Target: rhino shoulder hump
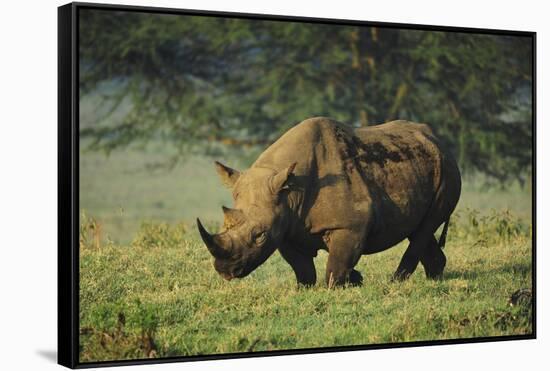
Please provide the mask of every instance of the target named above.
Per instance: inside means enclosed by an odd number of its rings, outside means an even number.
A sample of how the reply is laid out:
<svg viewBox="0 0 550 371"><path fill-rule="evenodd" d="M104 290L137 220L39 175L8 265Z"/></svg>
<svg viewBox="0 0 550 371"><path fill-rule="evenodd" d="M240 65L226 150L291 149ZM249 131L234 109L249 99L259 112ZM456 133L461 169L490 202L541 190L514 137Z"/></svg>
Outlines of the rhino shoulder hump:
<svg viewBox="0 0 550 371"><path fill-rule="evenodd" d="M423 133L427 135L434 136L433 132L431 128L428 124L424 123L418 123L410 121L404 120L397 120L391 121L377 126L385 127L384 128L389 131L395 130L418 131Z"/></svg>
<svg viewBox="0 0 550 371"><path fill-rule="evenodd" d="M342 124L333 119L326 117L318 116L320 117L315 117L309 118L301 122L298 126L306 130L321 131L325 130L334 126L335 125L342 125Z"/></svg>
<svg viewBox="0 0 550 371"><path fill-rule="evenodd" d="M428 124L424 123L415 123L416 128L423 133L430 136L433 136L434 134L431 128Z"/></svg>
<svg viewBox="0 0 550 371"><path fill-rule="evenodd" d="M288 132L293 137L299 137L306 141L317 142L327 135L331 135L334 131L335 127L343 127L347 128L348 126L328 117L312 117L302 121Z"/></svg>

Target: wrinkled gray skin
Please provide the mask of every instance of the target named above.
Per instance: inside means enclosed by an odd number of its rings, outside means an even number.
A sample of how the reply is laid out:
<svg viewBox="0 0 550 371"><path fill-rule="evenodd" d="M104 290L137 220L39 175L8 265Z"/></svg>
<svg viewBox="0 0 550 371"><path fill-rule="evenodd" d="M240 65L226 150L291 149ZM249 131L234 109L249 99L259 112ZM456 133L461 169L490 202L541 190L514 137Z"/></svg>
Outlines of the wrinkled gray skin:
<svg viewBox="0 0 550 371"><path fill-rule="evenodd" d="M447 261L442 251L449 219L459 199L461 187L460 173L453 157L434 136L428 125L397 121L356 129L327 118L318 117L308 119L289 130L265 151L247 171L239 172L216 162L216 169L225 184L233 190L234 209L223 209L225 216L224 229L220 234L210 235L196 219L202 239L214 258L215 269L226 279L245 277L266 260L277 249L294 270L298 283L312 286L316 281L314 258L320 248L329 252L325 281L330 286L362 283L362 276L354 268L361 256L383 251L408 238L410 243L393 277L400 280L409 277L421 261L428 278L439 278ZM435 240L434 233L445 222L445 226L439 242Z"/></svg>

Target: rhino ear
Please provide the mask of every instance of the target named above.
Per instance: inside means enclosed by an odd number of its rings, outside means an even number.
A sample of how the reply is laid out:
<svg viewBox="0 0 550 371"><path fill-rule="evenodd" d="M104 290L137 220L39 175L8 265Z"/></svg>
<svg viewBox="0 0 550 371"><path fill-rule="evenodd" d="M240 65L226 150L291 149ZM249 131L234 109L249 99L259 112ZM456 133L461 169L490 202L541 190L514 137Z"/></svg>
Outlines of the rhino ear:
<svg viewBox="0 0 550 371"><path fill-rule="evenodd" d="M217 161L215 163L217 173L218 173L224 185L230 188L234 188L233 187L240 176L241 174L238 170L232 169L224 165Z"/></svg>
<svg viewBox="0 0 550 371"><path fill-rule="evenodd" d="M290 188L288 183L289 179L293 172L297 164L295 161L294 163L289 166L276 174L272 178L270 183L272 192L275 194L277 194L283 190Z"/></svg>

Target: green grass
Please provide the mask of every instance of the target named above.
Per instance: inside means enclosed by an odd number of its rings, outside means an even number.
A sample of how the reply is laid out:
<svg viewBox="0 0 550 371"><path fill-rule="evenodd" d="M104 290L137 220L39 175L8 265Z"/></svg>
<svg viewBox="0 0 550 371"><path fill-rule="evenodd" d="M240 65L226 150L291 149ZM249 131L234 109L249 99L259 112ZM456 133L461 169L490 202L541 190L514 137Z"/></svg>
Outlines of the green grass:
<svg viewBox="0 0 550 371"><path fill-rule="evenodd" d="M531 307L526 301L510 306L510 296L520 288L531 288L531 192L520 188L486 190L481 183L466 183L459 207L452 220L445 251L448 261L442 281L427 281L420 266L410 280L402 283L391 282L390 278L406 247L404 243L382 253L363 257L357 267L364 276L364 286L330 290L321 282L309 289L297 288L292 270L277 253L248 277L242 280L224 281L214 270L211 257L199 238L192 221L197 215L215 225L221 220L221 204L231 205L229 192L220 185L210 161L193 158L169 172L146 172L144 166L163 157L154 151L131 154L115 154L108 158L92 153L81 157L81 205L84 215L81 219L80 274L80 361L84 361L194 355L365 344L377 344L426 340L480 337L532 333ZM323 277L327 254L321 251L316 261L318 277Z"/></svg>
<svg viewBox="0 0 550 371"><path fill-rule="evenodd" d="M212 267L212 260L193 228L187 228L183 225L146 224L130 245L109 244L98 248L93 244L81 243L81 291L80 295L81 361L205 354L366 344L372 344L531 333L531 312L529 304L510 306L509 299L517 289L531 288L531 234L529 227L505 212L482 218L471 212L461 216L450 230L446 250L448 263L443 281L426 280L421 267L406 283L390 282L390 275L396 267L405 247L404 243L385 252L362 258L358 266L364 277L364 286L328 290L322 281L310 289L298 288L292 271L277 253L247 278L228 282L219 277ZM327 254L322 252L316 260L318 276L322 277Z"/></svg>

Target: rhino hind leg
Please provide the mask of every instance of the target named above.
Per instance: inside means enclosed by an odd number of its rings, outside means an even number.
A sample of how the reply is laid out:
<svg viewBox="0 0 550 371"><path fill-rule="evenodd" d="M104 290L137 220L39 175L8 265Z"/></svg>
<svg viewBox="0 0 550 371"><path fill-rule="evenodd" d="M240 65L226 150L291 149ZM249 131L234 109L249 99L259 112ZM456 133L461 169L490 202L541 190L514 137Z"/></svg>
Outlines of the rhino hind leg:
<svg viewBox="0 0 550 371"><path fill-rule="evenodd" d="M421 256L420 261L425 269L426 277L432 279L441 279L446 263L446 258L443 252L439 246L435 238L433 236L429 243L429 245L424 254Z"/></svg>
<svg viewBox="0 0 550 371"><path fill-rule="evenodd" d="M402 281L407 279L416 269L420 261L421 247L419 242L411 241L402 258L400 262L398 267L393 275L392 280L397 281Z"/></svg>
<svg viewBox="0 0 550 371"><path fill-rule="evenodd" d="M440 255L432 262L432 257L435 256L435 252L432 247L432 241L437 244L433 234L436 228L431 221L428 219L423 222L420 228L411 236L409 238L410 243L403 256L398 267L393 276L393 280L400 281L406 280L408 278L412 275L421 261L423 262L424 267L426 267L425 263L426 263L431 274L436 272L438 267Z"/></svg>
<svg viewBox="0 0 550 371"><path fill-rule="evenodd" d="M446 258L439 246L434 236L434 232L441 223L433 223L434 218L428 218L423 222L421 226L409 239L410 243L401 260L400 263L393 276L393 280L401 281L407 279L416 269L421 261L427 276L434 279L438 278L441 276L446 263Z"/></svg>

